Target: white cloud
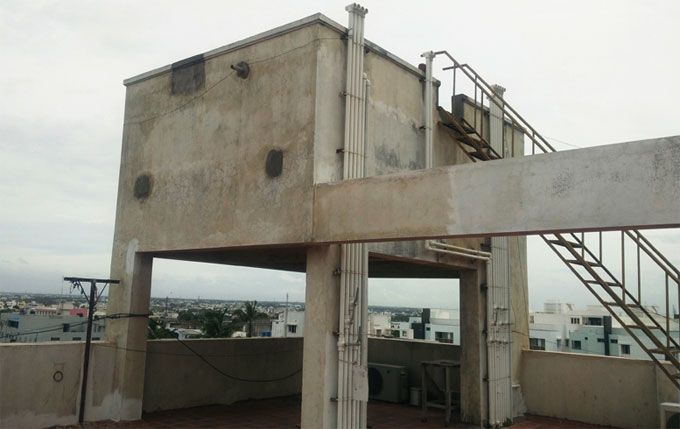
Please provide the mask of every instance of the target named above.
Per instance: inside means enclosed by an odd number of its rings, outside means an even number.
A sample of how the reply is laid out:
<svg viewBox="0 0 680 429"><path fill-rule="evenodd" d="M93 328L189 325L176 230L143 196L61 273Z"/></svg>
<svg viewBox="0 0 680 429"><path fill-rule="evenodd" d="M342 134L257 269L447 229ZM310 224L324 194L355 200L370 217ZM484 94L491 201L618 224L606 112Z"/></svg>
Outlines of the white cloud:
<svg viewBox="0 0 680 429"><path fill-rule="evenodd" d="M344 1L302 1L280 4L265 1L188 3L183 1L55 2L4 2L0 7L0 51L3 55L0 82L3 92L0 114L0 289L56 291L62 274L107 275L110 259L124 103L123 79L320 11L345 24ZM431 2L414 12L412 1L367 1L366 37L416 65L422 52L431 49L447 49L492 80L508 87L507 98L545 135L582 147L680 133L676 104L680 94L680 82L676 77L680 59L670 49L680 38L680 3L670 1L653 3L576 1L560 4L527 0L516 2ZM155 263L154 294L195 295L200 284L201 295L230 298L283 299L287 291L295 301L304 299L304 278L297 274L164 261ZM587 303L593 299L538 239L529 240L530 298L534 307L551 298ZM426 305L423 295L456 307L456 282L372 281L371 304ZM679 255L678 234L664 231L649 234L668 255ZM447 99L448 87L441 88L442 99Z"/></svg>

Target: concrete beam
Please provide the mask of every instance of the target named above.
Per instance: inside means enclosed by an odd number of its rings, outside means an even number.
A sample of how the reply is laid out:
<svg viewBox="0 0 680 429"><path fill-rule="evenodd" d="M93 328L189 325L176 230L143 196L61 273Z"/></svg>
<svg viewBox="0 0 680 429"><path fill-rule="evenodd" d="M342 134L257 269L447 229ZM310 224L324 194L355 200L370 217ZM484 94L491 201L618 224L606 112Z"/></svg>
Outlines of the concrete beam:
<svg viewBox="0 0 680 429"><path fill-rule="evenodd" d="M561 232L603 229L680 227L680 136L670 137L511 159L492 161L316 185L314 207L314 242L378 241L426 238L530 234L546 232Z"/></svg>

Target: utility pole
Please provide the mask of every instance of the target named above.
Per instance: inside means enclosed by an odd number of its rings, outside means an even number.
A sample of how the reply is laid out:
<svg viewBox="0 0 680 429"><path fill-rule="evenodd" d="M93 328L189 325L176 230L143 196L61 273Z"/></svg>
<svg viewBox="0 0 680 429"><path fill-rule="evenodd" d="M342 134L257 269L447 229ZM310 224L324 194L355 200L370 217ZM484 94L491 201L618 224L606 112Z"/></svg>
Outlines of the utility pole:
<svg viewBox="0 0 680 429"><path fill-rule="evenodd" d="M96 305L108 284L119 284L119 280L72 277L64 277L64 281L70 281L72 289L76 288L83 294L88 301L88 316L85 347L82 374L82 378L79 413L79 422L81 425L84 421L84 415L86 400L86 396L89 366L93 320ZM89 294L86 293L83 284L90 283L90 289ZM97 284L104 284L99 294L97 294Z"/></svg>
<svg viewBox="0 0 680 429"><path fill-rule="evenodd" d="M284 338L287 338L288 328L288 312L289 300L289 296L287 292L286 297L286 302L284 310Z"/></svg>

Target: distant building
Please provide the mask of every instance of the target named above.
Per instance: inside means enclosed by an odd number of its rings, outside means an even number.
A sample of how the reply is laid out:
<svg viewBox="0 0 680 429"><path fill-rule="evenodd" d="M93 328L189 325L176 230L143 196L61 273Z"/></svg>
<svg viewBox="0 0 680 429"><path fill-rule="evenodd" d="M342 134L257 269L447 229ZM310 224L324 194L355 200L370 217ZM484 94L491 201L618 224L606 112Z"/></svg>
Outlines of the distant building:
<svg viewBox="0 0 680 429"><path fill-rule="evenodd" d="M86 336L87 318L79 316L35 314L5 313L0 315L0 342L38 342L61 341L84 341ZM94 320L93 325L92 340L102 340L105 335L105 320Z"/></svg>
<svg viewBox="0 0 680 429"><path fill-rule="evenodd" d="M407 321L392 321L391 323L392 337L396 338L409 339L414 339L414 331L411 326L411 323Z"/></svg>
<svg viewBox="0 0 680 429"><path fill-rule="evenodd" d="M450 309L437 309L423 308L421 317L410 317L409 322L413 332L413 338L460 345L460 316L458 310Z"/></svg>
<svg viewBox="0 0 680 429"><path fill-rule="evenodd" d="M183 328L174 328L170 329L177 334L177 338L180 340L195 338L201 338L203 334L202 330L197 329Z"/></svg>
<svg viewBox="0 0 680 429"><path fill-rule="evenodd" d="M58 308L50 307L33 307L28 310L28 314L43 315L56 315L60 313Z"/></svg>
<svg viewBox="0 0 680 429"><path fill-rule="evenodd" d="M411 316L408 321L392 321L391 313L370 313L368 319L368 335L371 336L410 339L420 339L460 345L460 323L458 310L444 309L431 309L427 308L422 310L422 317ZM289 311L286 322L285 312L281 312L272 322L271 337L302 337L304 333L304 311ZM284 328L288 332L284 336Z"/></svg>
<svg viewBox="0 0 680 429"><path fill-rule="evenodd" d="M626 357L650 360L649 356L605 308L597 305L591 305L583 309L577 309L571 304L566 303L546 302L542 312L530 312L530 348L536 350L556 351ZM660 315L656 306L645 307L655 320L664 327L668 324L670 335L678 339L678 319L666 319L665 315ZM624 314L618 314L624 324L633 324L632 320ZM645 344L653 349L650 341L645 340ZM648 320L646 316L642 316L643 320ZM658 337L664 342L664 337Z"/></svg>
<svg viewBox="0 0 680 429"><path fill-rule="evenodd" d="M380 336L388 337L392 337L391 314L383 313L372 313L368 315L368 335L382 337Z"/></svg>
<svg viewBox="0 0 680 429"><path fill-rule="evenodd" d="M268 337L272 336L272 320L267 318L263 318L252 321L252 330L251 337ZM233 338L247 337L248 329L248 324L245 323L241 326L240 324L241 329L234 332L232 335Z"/></svg>
<svg viewBox="0 0 680 429"><path fill-rule="evenodd" d="M71 316L87 317L88 315L88 309L86 308L72 308L68 310L68 314Z"/></svg>
<svg viewBox="0 0 680 429"><path fill-rule="evenodd" d="M304 311L287 311L287 321L286 318L286 312L279 313L278 318L272 321L271 332L271 337L302 337L304 332Z"/></svg>

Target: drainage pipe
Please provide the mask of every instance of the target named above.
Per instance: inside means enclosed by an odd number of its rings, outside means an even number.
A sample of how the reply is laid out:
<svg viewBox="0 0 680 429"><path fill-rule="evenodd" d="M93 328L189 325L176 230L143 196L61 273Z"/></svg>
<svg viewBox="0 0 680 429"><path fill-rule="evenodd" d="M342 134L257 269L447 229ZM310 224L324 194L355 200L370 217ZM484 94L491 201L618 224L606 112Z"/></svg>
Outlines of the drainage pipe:
<svg viewBox="0 0 680 429"><path fill-rule="evenodd" d="M433 136L432 131L434 99L433 93L434 89L433 84L433 71L432 73L434 55L434 51L427 51L420 56L426 59L425 99L424 102L424 118L425 140L425 168L429 169L433 167Z"/></svg>
<svg viewBox="0 0 680 429"><path fill-rule="evenodd" d="M492 254L489 252L463 247L452 245L449 244L431 240L426 243L426 249L434 251L445 250L462 254L465 256L473 257L477 257L478 259L487 260L491 258Z"/></svg>
<svg viewBox="0 0 680 429"><path fill-rule="evenodd" d="M367 383L367 379L357 377L355 368L365 366L366 348L365 336L367 316L366 288L368 273L368 255L366 245L362 243L341 244L341 292L338 347L338 359L337 428L355 428L366 427L366 399L354 397L355 388L354 383ZM367 10L357 4L351 4L345 8L349 14L347 53L343 171L343 179L363 177L365 172L365 160L366 102L367 83L363 71L364 49L364 20Z"/></svg>

